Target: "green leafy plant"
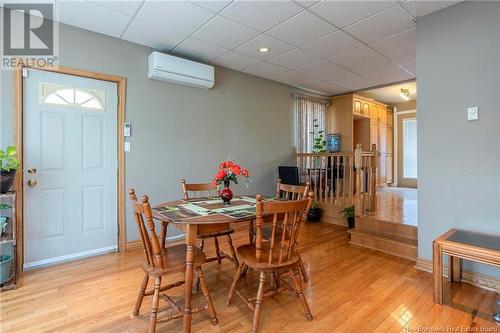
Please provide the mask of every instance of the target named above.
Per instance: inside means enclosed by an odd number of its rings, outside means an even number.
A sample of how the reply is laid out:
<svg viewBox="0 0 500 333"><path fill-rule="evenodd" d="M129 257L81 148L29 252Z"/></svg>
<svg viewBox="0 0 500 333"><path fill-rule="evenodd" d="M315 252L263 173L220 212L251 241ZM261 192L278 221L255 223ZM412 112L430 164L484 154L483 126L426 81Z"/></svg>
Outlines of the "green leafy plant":
<svg viewBox="0 0 500 333"><path fill-rule="evenodd" d="M20 161L15 157L17 153L16 147L8 146L4 152L4 150L0 150L0 170L10 172L8 171L14 170L18 170L20 165Z"/></svg>
<svg viewBox="0 0 500 333"><path fill-rule="evenodd" d="M1 203L0 204L0 210L10 209L11 207L9 204Z"/></svg>
<svg viewBox="0 0 500 333"><path fill-rule="evenodd" d="M345 218L351 218L355 217L355 206L353 205L354 206L347 207L339 213L343 213Z"/></svg>
<svg viewBox="0 0 500 333"><path fill-rule="evenodd" d="M309 133L313 136L313 146L312 151L315 153L325 153L326 151L327 141L325 137L325 131L323 130L319 130L320 125L319 124L319 120L314 118L313 123L313 131Z"/></svg>

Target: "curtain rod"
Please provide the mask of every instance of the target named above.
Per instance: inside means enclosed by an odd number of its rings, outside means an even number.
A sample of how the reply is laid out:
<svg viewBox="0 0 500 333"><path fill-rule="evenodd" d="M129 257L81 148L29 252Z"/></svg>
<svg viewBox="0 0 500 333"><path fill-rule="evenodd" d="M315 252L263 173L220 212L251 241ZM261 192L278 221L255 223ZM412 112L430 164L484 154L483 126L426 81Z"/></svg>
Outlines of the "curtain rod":
<svg viewBox="0 0 500 333"><path fill-rule="evenodd" d="M329 105L330 103L330 99L326 98L323 98L315 96L308 95L297 93L293 93L292 96L293 98L298 99L300 98L318 102L323 103Z"/></svg>

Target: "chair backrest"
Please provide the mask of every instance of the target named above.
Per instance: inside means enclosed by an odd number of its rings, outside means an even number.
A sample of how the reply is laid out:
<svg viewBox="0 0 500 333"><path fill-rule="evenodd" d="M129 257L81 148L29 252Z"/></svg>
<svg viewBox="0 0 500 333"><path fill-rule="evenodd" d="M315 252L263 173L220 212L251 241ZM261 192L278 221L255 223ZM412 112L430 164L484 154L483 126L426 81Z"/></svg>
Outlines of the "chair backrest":
<svg viewBox="0 0 500 333"><path fill-rule="evenodd" d="M154 267L163 269L166 267L166 263L164 262L158 237L155 230L155 224L154 224L152 211L149 202L148 196L144 195L141 199L141 202L138 201L134 189L129 189L129 195L133 205L134 215L139 231L143 245L147 263Z"/></svg>
<svg viewBox="0 0 500 333"><path fill-rule="evenodd" d="M276 197L283 198L290 200L298 200L306 198L308 194L310 187L309 183L306 183L306 185L295 185L283 184L280 179L278 179L276 189Z"/></svg>
<svg viewBox="0 0 500 333"><path fill-rule="evenodd" d="M185 201L186 200L192 198L217 196L218 186L212 183L190 183L192 184L186 183L186 179L182 179L181 184L182 182L182 188Z"/></svg>
<svg viewBox="0 0 500 333"><path fill-rule="evenodd" d="M308 213L313 201L314 193L309 191L307 198L301 200L287 201L263 201L262 195L257 195L256 200L256 259L261 262L266 262L269 264L279 264L290 259L295 254L297 245L301 234L303 225L307 219ZM269 245L268 253L263 253L263 245L264 241L262 233L262 229L264 224L264 217L273 216L272 227L272 233L270 239L266 240Z"/></svg>

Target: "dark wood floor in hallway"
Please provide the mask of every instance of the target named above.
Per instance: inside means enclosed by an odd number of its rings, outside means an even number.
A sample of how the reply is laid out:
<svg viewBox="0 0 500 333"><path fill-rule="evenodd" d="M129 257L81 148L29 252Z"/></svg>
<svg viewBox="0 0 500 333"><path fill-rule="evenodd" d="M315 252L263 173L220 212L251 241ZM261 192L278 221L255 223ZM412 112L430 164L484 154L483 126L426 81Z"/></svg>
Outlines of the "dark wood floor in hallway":
<svg viewBox="0 0 500 333"><path fill-rule="evenodd" d="M345 228L324 223L306 225L302 246L302 257L310 278L304 289L314 317L313 321L307 321L297 298L289 292L264 299L261 320L260 332L428 332L432 329L444 332L500 332L500 328L492 319L494 299L500 295L465 284L455 284L448 288L444 306L434 304L432 297L432 274L416 270L412 261L348 244L348 234ZM140 264L143 259L142 249L138 248L122 253L104 255L25 273L23 287L0 294L1 332L117 332L147 332L151 299L145 298L139 318L131 315L143 274ZM235 269L230 261L224 261L220 266L213 262L204 266L205 275L213 298L219 320L217 327L212 325L206 312L193 315L193 332L249 332L252 321L252 314L243 302L236 297L231 306L226 307L224 303ZM240 284L240 290L246 295L255 296L258 283L257 273L250 271ZM157 332L181 332L182 321L176 320L158 325ZM236 245L247 242L247 228L239 225L234 238ZM179 300L184 288L175 288L169 293ZM204 302L201 292L194 295L194 304ZM160 301L160 309L166 309L166 304ZM227 246L221 238L221 247ZM208 246L208 255L214 250Z"/></svg>

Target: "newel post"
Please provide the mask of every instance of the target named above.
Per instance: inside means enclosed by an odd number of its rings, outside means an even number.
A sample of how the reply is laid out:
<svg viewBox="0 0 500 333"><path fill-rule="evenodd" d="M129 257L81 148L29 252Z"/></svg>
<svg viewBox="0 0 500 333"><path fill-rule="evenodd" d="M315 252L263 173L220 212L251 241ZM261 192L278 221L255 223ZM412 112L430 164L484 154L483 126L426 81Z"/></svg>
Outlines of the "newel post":
<svg viewBox="0 0 500 333"><path fill-rule="evenodd" d="M354 161L356 172L356 181L355 204L355 210L356 216L361 216L362 210L362 198L363 186L362 181L363 183L362 170L362 151L361 144L357 144L354 153Z"/></svg>
<svg viewBox="0 0 500 333"><path fill-rule="evenodd" d="M372 144L371 149L373 155L371 158L371 172L370 193L370 202L369 206L371 211L375 211L376 209L376 195L377 173L377 149L376 144Z"/></svg>

